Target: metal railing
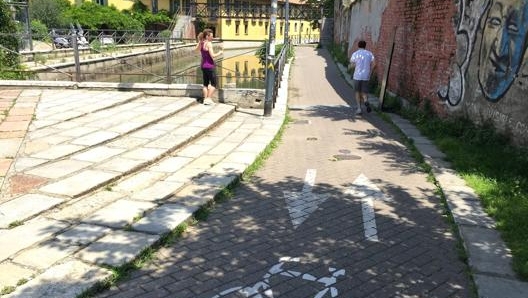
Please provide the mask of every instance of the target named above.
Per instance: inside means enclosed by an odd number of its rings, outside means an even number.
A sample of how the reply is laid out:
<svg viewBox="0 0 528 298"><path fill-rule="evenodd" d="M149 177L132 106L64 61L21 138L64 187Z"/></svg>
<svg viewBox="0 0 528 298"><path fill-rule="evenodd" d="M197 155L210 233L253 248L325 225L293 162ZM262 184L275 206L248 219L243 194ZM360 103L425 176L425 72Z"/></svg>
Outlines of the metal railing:
<svg viewBox="0 0 528 298"><path fill-rule="evenodd" d="M260 19L269 19L271 15L271 8L269 4L259 4L247 1L247 2L240 1L237 4L233 3L208 4L202 3L195 3L181 7L174 13L196 17L219 18L237 18ZM289 5L289 18L292 20L302 19L303 20L313 20L320 19L325 12L318 6L305 5ZM277 16L282 19L286 14L286 6L282 3L280 3L277 8Z"/></svg>

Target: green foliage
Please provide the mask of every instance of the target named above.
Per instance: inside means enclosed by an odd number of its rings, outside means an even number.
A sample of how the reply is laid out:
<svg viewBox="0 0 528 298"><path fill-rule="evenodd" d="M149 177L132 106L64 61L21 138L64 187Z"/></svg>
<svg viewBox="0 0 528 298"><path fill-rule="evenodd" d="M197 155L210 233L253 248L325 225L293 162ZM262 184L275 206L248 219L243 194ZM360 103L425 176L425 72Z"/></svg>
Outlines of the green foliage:
<svg viewBox="0 0 528 298"><path fill-rule="evenodd" d="M124 10L123 13L130 16L133 19L141 23L145 29L158 25L162 25L168 27L172 19L170 18L169 13L165 10L161 10L156 14L151 13L147 10L143 10L135 11L134 10L128 11Z"/></svg>
<svg viewBox="0 0 528 298"><path fill-rule="evenodd" d="M64 16L65 12L71 8L71 3L67 0L30 0L30 16L32 20L38 20L49 28L64 28L73 21Z"/></svg>
<svg viewBox="0 0 528 298"><path fill-rule="evenodd" d="M201 17L197 17L195 23L196 28L196 32L203 32L204 29L206 29L206 25L207 25L206 21L202 18Z"/></svg>
<svg viewBox="0 0 528 298"><path fill-rule="evenodd" d="M262 65L266 65L267 55L267 49L269 44L269 40L265 40L257 50L255 54L259 59L259 63ZM275 49L275 58L276 56L277 58L281 51L284 46L284 44L276 44ZM294 55L294 47L290 46L288 50L287 55L288 58L292 58Z"/></svg>
<svg viewBox="0 0 528 298"><path fill-rule="evenodd" d="M18 53L19 44L19 40L16 36L17 31L17 27L14 21L12 20L10 10L8 5L2 0L0 3L0 64L1 68L8 68L17 69L20 63ZM13 74L0 73L0 78L9 78L13 76Z"/></svg>
<svg viewBox="0 0 528 298"><path fill-rule="evenodd" d="M512 145L507 137L498 133L491 123L474 124L470 119L463 117L451 117L444 119L437 117L424 103L422 108L414 107L402 110L403 115L417 126L423 134L432 139L442 152L444 152L455 170L462 175L468 185L475 190L482 202L486 212L496 220L498 230L512 252L513 258L513 268L523 279L528 280L528 222L526 218L528 211L528 152L525 148L519 148Z"/></svg>
<svg viewBox="0 0 528 298"><path fill-rule="evenodd" d="M324 10L324 17L329 17L329 18L333 17L334 9L334 0L305 0L304 4L305 3L311 5L318 8L322 6Z"/></svg>
<svg viewBox="0 0 528 298"><path fill-rule="evenodd" d="M169 30L164 30L160 32L159 36L163 38L169 38L171 35L171 31Z"/></svg>
<svg viewBox="0 0 528 298"><path fill-rule="evenodd" d="M141 13L148 12L148 6L141 2L142 1L136 0L134 2L134 3L131 8L131 12L137 13Z"/></svg>
<svg viewBox="0 0 528 298"><path fill-rule="evenodd" d="M336 61L347 67L349 64L349 60L348 56L346 52L346 47L345 49L340 45L338 45L334 43L330 44L328 49L329 51Z"/></svg>
<svg viewBox="0 0 528 298"><path fill-rule="evenodd" d="M50 41L51 39L48 33L48 28L45 24L38 20L31 20L31 26L32 38L36 40L45 41Z"/></svg>
<svg viewBox="0 0 528 298"><path fill-rule="evenodd" d="M126 14L119 11L113 6L101 6L91 2L84 2L79 6L75 6L65 12L65 16L74 22L78 22L83 28L94 29L132 30L143 30L144 27L142 23Z"/></svg>
<svg viewBox="0 0 528 298"><path fill-rule="evenodd" d="M402 107L401 100L398 98L394 96L391 96L387 94L384 95L383 106L383 110L386 112L398 112L400 111Z"/></svg>

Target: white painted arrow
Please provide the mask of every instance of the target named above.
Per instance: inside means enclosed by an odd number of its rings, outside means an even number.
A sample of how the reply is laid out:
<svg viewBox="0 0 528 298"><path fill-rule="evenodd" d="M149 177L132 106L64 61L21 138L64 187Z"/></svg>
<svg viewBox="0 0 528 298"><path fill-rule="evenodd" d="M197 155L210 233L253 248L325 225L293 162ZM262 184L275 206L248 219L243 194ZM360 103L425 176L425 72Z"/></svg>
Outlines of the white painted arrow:
<svg viewBox="0 0 528 298"><path fill-rule="evenodd" d="M352 195L361 199L364 231L365 238L370 241L379 241L377 231L375 218L374 201L377 200L389 201L392 199L388 197L373 183L363 174L360 174L354 181L347 193Z"/></svg>
<svg viewBox="0 0 528 298"><path fill-rule="evenodd" d="M315 183L316 171L315 169L308 169L305 178L303 186L301 192L294 192L284 191L284 194L291 219L293 225L295 229L303 222L309 217L309 215L315 211L321 203L323 203L327 198L327 196L319 196L312 193L312 189Z"/></svg>

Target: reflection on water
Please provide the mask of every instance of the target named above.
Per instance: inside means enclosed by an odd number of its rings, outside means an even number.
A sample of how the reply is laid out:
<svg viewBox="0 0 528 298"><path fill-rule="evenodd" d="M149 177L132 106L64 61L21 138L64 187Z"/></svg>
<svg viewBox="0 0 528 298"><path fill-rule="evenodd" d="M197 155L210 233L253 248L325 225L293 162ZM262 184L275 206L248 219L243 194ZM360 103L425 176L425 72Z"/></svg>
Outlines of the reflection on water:
<svg viewBox="0 0 528 298"><path fill-rule="evenodd" d="M247 49L243 50L225 50L223 57L217 61L218 88L238 88L265 89L265 72L264 68L259 62L255 54L256 49ZM113 74L109 72L103 80L107 82L137 82L167 83L166 68L165 62L155 64L151 65L146 70L144 66L140 72L137 67L130 67L128 71ZM172 67L171 82L174 84L202 84L202 72L200 68L200 57L198 52L194 55L172 59Z"/></svg>

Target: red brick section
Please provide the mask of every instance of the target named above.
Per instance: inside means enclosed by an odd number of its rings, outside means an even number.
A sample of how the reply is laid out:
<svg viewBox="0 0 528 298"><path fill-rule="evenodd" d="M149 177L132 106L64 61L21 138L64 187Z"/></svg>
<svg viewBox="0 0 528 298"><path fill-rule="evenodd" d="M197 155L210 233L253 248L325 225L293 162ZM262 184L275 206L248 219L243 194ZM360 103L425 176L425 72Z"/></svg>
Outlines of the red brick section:
<svg viewBox="0 0 528 298"><path fill-rule="evenodd" d="M9 187L8 187L10 195L14 195L26 193L35 188L43 184L49 180L41 177L30 176L26 175L15 175L9 178Z"/></svg>
<svg viewBox="0 0 528 298"><path fill-rule="evenodd" d="M0 90L0 141L8 139L22 141L26 133L35 111L35 108L39 98L24 98L24 102L19 104L17 102L21 94L22 90L15 90L9 89L7 90ZM14 160L14 156L0 156L0 177L6 177L11 165Z"/></svg>
<svg viewBox="0 0 528 298"><path fill-rule="evenodd" d="M433 102L438 102L437 92L440 87L447 84L451 62L455 59L456 47L456 25L453 21L457 12L456 1L434 0L397 0L389 2L383 14L380 36L377 42L373 44L369 36L364 36L367 40L367 48L375 53L377 60L376 76L381 81L387 62L387 57L392 39L393 28L397 27L394 53L388 83L388 89L408 99L421 98L433 99Z"/></svg>

